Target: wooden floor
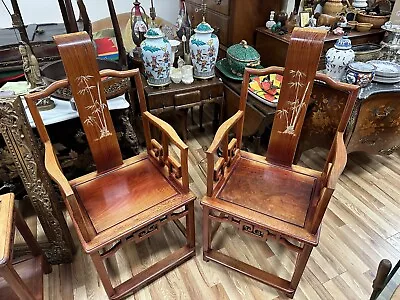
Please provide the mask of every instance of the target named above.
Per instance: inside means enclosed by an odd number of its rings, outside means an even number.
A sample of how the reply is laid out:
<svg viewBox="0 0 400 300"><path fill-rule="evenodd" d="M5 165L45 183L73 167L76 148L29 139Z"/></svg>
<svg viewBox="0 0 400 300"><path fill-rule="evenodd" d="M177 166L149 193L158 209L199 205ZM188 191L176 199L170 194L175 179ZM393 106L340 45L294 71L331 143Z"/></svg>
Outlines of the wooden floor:
<svg viewBox="0 0 400 300"><path fill-rule="evenodd" d="M400 257L400 154L394 154L388 157L352 154L331 201L323 221L320 244L312 253L294 299L369 299L372 289L371 285L380 259L386 258L395 263ZM201 206L196 202L196 238L197 256L127 299L278 299L287 299L284 295L276 290L225 268L212 262L206 263L202 260ZM286 277L290 275L293 269L295 254L272 242L265 243L236 232L231 226L223 225L218 231L213 247L253 265ZM72 264L55 266L51 275L45 276L45 299L77 299L81 300L94 299L98 300L107 298L90 258L79 250ZM147 267L177 248L184 242L178 230L172 225L166 227L161 233L136 246L132 244L118 252L115 259L110 259L107 266L116 283L124 281L134 274ZM204 151L210 143L213 136L210 132L202 133L192 125L189 135L190 160L189 169L191 180L190 187L199 199L206 193ZM327 151L318 149L306 152L301 159L301 164L314 168L321 167ZM396 286L400 284L400 276L398 273L381 295L381 299L389 299ZM74 229L71 228L77 244L80 249Z"/></svg>

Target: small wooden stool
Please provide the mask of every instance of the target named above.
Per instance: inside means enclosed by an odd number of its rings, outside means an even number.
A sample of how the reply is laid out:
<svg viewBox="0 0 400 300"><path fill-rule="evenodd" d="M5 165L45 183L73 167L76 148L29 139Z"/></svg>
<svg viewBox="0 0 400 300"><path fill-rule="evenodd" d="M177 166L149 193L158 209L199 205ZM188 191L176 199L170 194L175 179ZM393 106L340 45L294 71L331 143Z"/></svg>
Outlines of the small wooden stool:
<svg viewBox="0 0 400 300"><path fill-rule="evenodd" d="M19 211L14 206L14 194L0 195L0 299L8 299L6 300L21 299L27 300L36 299L43 299L43 272L47 274L51 272L51 268L37 242ZM12 252L14 242L15 226L26 242L32 253L32 255L21 257L13 261Z"/></svg>

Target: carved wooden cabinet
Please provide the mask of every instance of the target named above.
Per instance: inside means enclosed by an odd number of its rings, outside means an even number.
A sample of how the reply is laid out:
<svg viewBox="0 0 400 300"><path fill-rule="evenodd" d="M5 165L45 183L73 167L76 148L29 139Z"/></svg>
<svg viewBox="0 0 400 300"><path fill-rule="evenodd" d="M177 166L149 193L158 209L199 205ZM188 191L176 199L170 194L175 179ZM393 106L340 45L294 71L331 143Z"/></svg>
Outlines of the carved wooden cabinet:
<svg viewBox="0 0 400 300"><path fill-rule="evenodd" d="M282 9L282 1L278 0L229 0L205 0L207 7L206 21L213 27L220 40L220 46L223 56L227 48L234 43L238 43L242 40L246 40L250 44L255 44L255 28L263 26L269 17L270 10L279 11ZM200 11L202 0L187 0L186 2L189 16L191 19L193 28L202 21L202 15Z"/></svg>
<svg viewBox="0 0 400 300"><path fill-rule="evenodd" d="M400 96L400 84L390 85L373 83L366 88L361 90L357 100L346 130L345 139L346 147L348 153L360 151L374 154L389 155L400 148L400 104L398 100ZM334 131L338 123L338 116L344 108L344 103L345 95L340 92L334 91L321 84L317 84L313 90L314 104L310 109L303 128L300 145L298 151L299 156L303 151L316 147L327 147L334 137Z"/></svg>

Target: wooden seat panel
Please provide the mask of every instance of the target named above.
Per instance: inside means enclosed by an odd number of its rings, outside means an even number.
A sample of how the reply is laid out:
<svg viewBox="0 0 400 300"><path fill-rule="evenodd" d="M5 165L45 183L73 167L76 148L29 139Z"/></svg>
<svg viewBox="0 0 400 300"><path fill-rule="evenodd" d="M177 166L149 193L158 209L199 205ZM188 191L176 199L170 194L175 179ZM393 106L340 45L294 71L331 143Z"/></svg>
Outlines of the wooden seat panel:
<svg viewBox="0 0 400 300"><path fill-rule="evenodd" d="M24 283L30 290L36 299L43 299L43 275L42 271L43 257L41 256L35 256L37 257L26 258L15 264L13 266L15 270L21 278ZM15 293L6 281L0 276L0 299L15 300L21 300Z"/></svg>
<svg viewBox="0 0 400 300"><path fill-rule="evenodd" d="M221 191L217 194L217 198L233 203L252 210L298 226L304 226L307 213L310 203L315 191L317 182L316 178L274 165L264 162L241 157L237 164L234 171Z"/></svg>
<svg viewBox="0 0 400 300"><path fill-rule="evenodd" d="M77 184L73 186L77 196L85 208L97 232L101 232L162 202L178 194L178 192L159 171L148 158L131 163L118 169Z"/></svg>

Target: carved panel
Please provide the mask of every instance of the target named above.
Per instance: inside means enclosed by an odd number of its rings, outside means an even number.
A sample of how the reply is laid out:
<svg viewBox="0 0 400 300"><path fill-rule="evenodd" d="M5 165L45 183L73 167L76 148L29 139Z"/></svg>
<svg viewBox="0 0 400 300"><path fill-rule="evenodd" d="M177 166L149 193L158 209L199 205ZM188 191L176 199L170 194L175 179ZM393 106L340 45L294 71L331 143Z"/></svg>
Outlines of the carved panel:
<svg viewBox="0 0 400 300"><path fill-rule="evenodd" d="M54 264L65 263L71 262L74 248L71 236L58 204L58 197L45 170L43 162L43 158L40 152L31 128L25 114L20 98L0 98L0 131L11 154L18 173L21 178L30 199L49 242L48 248L44 249L49 261Z"/></svg>

